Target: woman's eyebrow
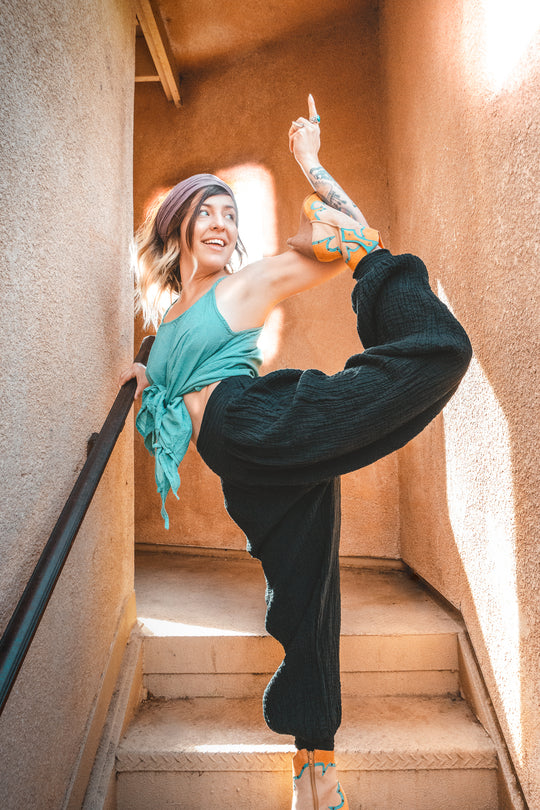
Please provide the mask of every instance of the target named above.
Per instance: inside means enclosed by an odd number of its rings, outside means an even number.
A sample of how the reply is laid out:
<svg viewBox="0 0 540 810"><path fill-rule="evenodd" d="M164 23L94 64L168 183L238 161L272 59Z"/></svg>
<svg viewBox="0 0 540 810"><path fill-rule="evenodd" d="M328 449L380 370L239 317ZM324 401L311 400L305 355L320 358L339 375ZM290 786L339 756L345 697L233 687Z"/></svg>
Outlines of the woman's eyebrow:
<svg viewBox="0 0 540 810"><path fill-rule="evenodd" d="M201 208L203 207L216 208L215 204L209 203L205 201L201 204ZM236 212L236 207L232 204L228 205L220 206L224 209L231 210Z"/></svg>

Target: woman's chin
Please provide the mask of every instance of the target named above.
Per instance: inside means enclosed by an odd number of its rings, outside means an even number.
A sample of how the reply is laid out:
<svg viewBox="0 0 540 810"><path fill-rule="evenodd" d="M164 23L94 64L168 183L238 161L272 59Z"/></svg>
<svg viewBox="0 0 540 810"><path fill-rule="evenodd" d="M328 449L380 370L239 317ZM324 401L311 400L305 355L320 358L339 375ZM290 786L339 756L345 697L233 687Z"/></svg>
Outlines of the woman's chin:
<svg viewBox="0 0 540 810"><path fill-rule="evenodd" d="M227 251L221 251L209 254L209 252L205 250L205 254L198 257L198 264L199 268L204 268L208 270L217 271L222 270L230 262L232 254Z"/></svg>

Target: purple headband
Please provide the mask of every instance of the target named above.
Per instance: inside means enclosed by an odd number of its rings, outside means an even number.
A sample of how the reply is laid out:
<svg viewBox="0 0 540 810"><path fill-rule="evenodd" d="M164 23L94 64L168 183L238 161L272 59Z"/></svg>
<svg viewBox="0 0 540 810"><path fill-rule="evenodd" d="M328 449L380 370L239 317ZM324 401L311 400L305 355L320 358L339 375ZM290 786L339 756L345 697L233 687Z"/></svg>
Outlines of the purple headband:
<svg viewBox="0 0 540 810"><path fill-rule="evenodd" d="M158 210L155 221L157 231L163 242L165 242L169 234L171 224L180 207L191 195L200 190L209 186L214 185L218 186L234 200L234 196L231 188L223 181L216 176L211 174L196 174L177 184L169 193Z"/></svg>

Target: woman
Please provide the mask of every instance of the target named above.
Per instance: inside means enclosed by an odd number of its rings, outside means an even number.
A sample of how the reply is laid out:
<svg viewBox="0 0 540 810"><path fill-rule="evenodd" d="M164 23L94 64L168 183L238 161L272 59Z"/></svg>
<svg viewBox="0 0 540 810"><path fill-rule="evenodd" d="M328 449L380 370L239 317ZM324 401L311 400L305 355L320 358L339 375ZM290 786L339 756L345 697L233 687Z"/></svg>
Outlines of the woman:
<svg viewBox="0 0 540 810"><path fill-rule="evenodd" d="M266 629L284 645L285 658L266 689L263 702L265 721L274 732L294 735L297 752L293 759L293 810L349 807L337 779L333 753L334 735L341 721L339 662L340 605L339 584L339 475L369 464L405 444L432 420L454 393L468 365L472 350L463 328L431 291L423 262L413 255L391 256L353 202L319 163L319 118L310 95L309 119L298 117L289 130L289 146L315 192L304 203L299 233L287 243L293 250L254 263L233 275L228 270L233 251L240 249L235 198L226 184L211 175L197 175L177 185L139 232L140 297L149 319L156 311L148 304L150 283L179 295L160 325L146 370L135 363L121 375L121 384L136 376L138 395L145 390L136 424L156 462L156 479L164 507L167 491L179 488L178 465L191 439L207 464L221 477L227 510L247 536L248 551L262 562L267 584ZM287 369L257 377L261 359L255 343L266 317L276 304L347 269L348 264L355 280L352 302L364 351L348 359L343 371L329 377L320 371Z"/></svg>

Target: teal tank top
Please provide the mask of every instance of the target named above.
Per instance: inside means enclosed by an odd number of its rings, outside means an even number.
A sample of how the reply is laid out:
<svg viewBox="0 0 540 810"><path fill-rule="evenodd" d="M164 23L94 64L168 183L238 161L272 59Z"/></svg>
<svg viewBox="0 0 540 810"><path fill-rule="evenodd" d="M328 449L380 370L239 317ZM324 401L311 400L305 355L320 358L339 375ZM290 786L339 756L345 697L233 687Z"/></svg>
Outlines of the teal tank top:
<svg viewBox="0 0 540 810"><path fill-rule="evenodd" d="M234 332L218 309L215 296L215 288L222 279L218 279L209 291L177 318L159 326L149 357L146 374L150 384L143 393L142 404L136 419L136 427L143 437L146 448L155 456L155 479L162 503L161 513L165 523L165 528L169 529L169 520L165 507L166 494L172 489L177 498L180 481L178 467L188 448L192 433L191 420L183 399L184 395L217 381L239 375L258 376L263 357L256 343L263 327Z"/></svg>

